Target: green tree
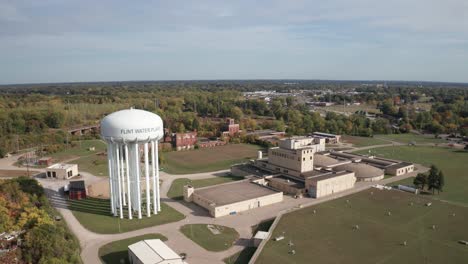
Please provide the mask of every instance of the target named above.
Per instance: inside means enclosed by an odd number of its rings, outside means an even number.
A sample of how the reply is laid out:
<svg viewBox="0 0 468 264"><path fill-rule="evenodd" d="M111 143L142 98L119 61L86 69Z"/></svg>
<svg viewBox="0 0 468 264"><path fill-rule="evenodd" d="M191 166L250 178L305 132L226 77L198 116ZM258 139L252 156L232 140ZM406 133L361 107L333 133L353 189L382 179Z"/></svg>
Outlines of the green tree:
<svg viewBox="0 0 468 264"><path fill-rule="evenodd" d="M56 112L51 112L46 115L44 120L47 126L51 128L59 128L63 125L64 121L64 114L61 112L60 112L54 111Z"/></svg>
<svg viewBox="0 0 468 264"><path fill-rule="evenodd" d="M438 189L439 183L439 172L438 168L434 165L432 165L429 171L428 180L427 182L428 186L428 190L431 190L434 195L434 191Z"/></svg>
<svg viewBox="0 0 468 264"><path fill-rule="evenodd" d="M0 158L4 158L6 154L6 153L5 149L1 146L0 147Z"/></svg>
<svg viewBox="0 0 468 264"><path fill-rule="evenodd" d="M445 179L444 175L442 171L439 171L438 177L438 181L437 188L438 192L442 192L443 190L443 188L445 184Z"/></svg>
<svg viewBox="0 0 468 264"><path fill-rule="evenodd" d="M428 181L427 175L422 173L418 173L416 177L414 178L413 183L418 189L424 190L425 186L427 185Z"/></svg>

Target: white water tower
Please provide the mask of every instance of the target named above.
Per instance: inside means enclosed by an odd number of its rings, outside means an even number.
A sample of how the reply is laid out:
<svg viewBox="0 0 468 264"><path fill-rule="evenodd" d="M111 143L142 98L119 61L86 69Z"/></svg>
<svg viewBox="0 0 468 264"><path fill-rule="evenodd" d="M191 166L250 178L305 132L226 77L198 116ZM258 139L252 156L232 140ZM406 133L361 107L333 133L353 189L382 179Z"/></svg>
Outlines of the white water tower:
<svg viewBox="0 0 468 264"><path fill-rule="evenodd" d="M158 142L163 136L163 123L161 118L157 115L147 111L135 109L127 109L112 113L105 117L101 122L101 136L107 143L107 149L109 173L109 178L111 206L111 212L116 216L124 217L124 210L128 211L128 218L131 220L135 212L140 220L142 217L142 206L146 205L146 215L151 217L151 213L156 214L161 210L159 188ZM142 186L145 190L144 194L142 191Z"/></svg>

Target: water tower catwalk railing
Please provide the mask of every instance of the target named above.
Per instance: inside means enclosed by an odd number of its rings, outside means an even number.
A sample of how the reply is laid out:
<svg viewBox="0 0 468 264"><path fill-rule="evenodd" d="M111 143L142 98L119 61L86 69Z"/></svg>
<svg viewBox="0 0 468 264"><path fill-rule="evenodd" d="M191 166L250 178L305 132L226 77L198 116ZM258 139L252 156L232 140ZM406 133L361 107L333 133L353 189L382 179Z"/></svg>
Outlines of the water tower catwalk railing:
<svg viewBox="0 0 468 264"><path fill-rule="evenodd" d="M110 189L111 211L114 216L119 216L124 219L124 212L126 208L129 220L133 218L135 212L140 220L142 217L142 205L146 203L146 213L148 217L161 211L159 185L158 146L158 139L149 139L145 142L138 141L134 142L119 142L108 138L108 149L109 185ZM142 203L142 184L141 179L144 175L145 198ZM144 159L143 166L141 166L140 147L143 146L142 157Z"/></svg>

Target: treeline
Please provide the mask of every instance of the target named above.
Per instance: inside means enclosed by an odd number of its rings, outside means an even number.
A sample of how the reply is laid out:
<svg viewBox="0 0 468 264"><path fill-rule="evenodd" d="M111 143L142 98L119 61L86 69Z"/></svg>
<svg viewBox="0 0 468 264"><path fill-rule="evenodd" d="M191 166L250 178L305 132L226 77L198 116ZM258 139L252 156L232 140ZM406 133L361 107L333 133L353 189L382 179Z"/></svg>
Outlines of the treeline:
<svg viewBox="0 0 468 264"><path fill-rule="evenodd" d="M80 257L80 249L78 241L70 232L63 221L56 221L54 217L58 214L51 206L45 195L44 190L36 180L22 177L16 179L0 180L0 233L5 232L10 233L14 231L23 231L18 238L22 240L14 255L8 254L0 256L0 263L15 263L12 258L17 258L22 263L82 263Z"/></svg>

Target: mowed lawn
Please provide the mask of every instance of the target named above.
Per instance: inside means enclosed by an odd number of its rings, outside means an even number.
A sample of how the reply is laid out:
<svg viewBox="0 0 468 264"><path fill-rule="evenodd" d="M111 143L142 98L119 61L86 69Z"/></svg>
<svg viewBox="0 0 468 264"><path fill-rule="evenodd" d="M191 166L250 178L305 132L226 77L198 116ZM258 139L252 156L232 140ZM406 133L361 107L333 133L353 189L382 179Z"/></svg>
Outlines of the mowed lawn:
<svg viewBox="0 0 468 264"><path fill-rule="evenodd" d="M142 240L153 239L159 239L163 241L167 241L166 237L160 234L148 234L140 236L133 237L126 239L112 242L103 246L99 250L99 256L102 262L106 264L113 264L117 263L126 264L130 264L128 257L128 246Z"/></svg>
<svg viewBox="0 0 468 264"><path fill-rule="evenodd" d="M244 179L243 177L239 177L228 175L230 176L221 176L212 178L193 180L186 178L182 178L174 180L167 194L168 197L174 199L179 200L183 199L183 186L190 185L196 188L210 186L230 182Z"/></svg>
<svg viewBox="0 0 468 264"><path fill-rule="evenodd" d="M207 224L189 224L181 227L180 231L187 237L202 247L209 251L213 251L217 252L226 250L232 246L235 241L239 238L238 232L234 229L229 227L217 225L211 225L220 233L215 234L208 228Z"/></svg>
<svg viewBox="0 0 468 264"><path fill-rule="evenodd" d="M110 212L110 200L106 199L90 198L80 200L69 200L67 205L77 219L84 227L93 232L103 234L107 234L122 233L147 227L159 225L167 223L179 221L185 218L184 215L164 203L161 203L161 211L156 215L151 215L151 217L147 217L145 213L143 213L143 218L138 220L134 214L134 219L129 220L127 211L124 209L124 219L120 219L119 217L112 216Z"/></svg>
<svg viewBox="0 0 468 264"><path fill-rule="evenodd" d="M426 166L435 165L444 172L445 178L445 184L444 191L437 195L434 196L439 199L443 199L468 205L468 151L440 147L418 146L396 146L394 147L390 147L376 148L372 149L372 154L375 155L387 158L403 160L422 164ZM369 151L360 151L361 154L367 154Z"/></svg>
<svg viewBox="0 0 468 264"><path fill-rule="evenodd" d="M406 144L413 142L417 144L440 143L446 143L447 141L442 139L438 139L433 136L435 135L422 135L411 133L407 133L403 134L395 134L379 135L375 135L375 138L394 141Z"/></svg>
<svg viewBox="0 0 468 264"><path fill-rule="evenodd" d="M419 196L404 192L394 190L390 191L372 188L365 191L284 215L273 232L272 238L268 241L256 263L325 263L370 264L378 263L382 264L397 263L467 263L468 257L468 246L459 244L458 240L468 240L468 229L466 223L468 216L468 208L431 199L430 196ZM272 239L283 234L285 239L278 241ZM428 201L432 202L432 206L424 206ZM293 248L296 254L290 253ZM294 246L289 246L290 241Z"/></svg>
<svg viewBox="0 0 468 264"><path fill-rule="evenodd" d="M101 152L106 151L106 144L101 140L83 140L81 141L72 141L74 147L71 147L64 149L65 150L49 155L53 158L59 161L76 158L90 155ZM88 149L92 147L96 148L93 152Z"/></svg>
<svg viewBox="0 0 468 264"><path fill-rule="evenodd" d="M78 167L80 171L82 171L90 173L96 176L108 176L108 165L107 156L105 155L100 155L95 154L88 156L84 156L78 159L72 161L72 163L74 163L78 164Z"/></svg>
<svg viewBox="0 0 468 264"><path fill-rule="evenodd" d="M259 146L247 144L229 144L227 145L195 150L183 151L176 151L164 153L165 158L165 162L162 166L166 172L173 174L183 174L205 172L227 169L232 165L237 163L244 162L250 159L256 158L257 154L257 151L261 149Z"/></svg>
<svg viewBox="0 0 468 264"><path fill-rule="evenodd" d="M355 136L343 135L341 140L345 143L349 143L356 147L363 147L377 145L389 144L392 143L384 140L382 140L378 139L374 137L363 137Z"/></svg>

